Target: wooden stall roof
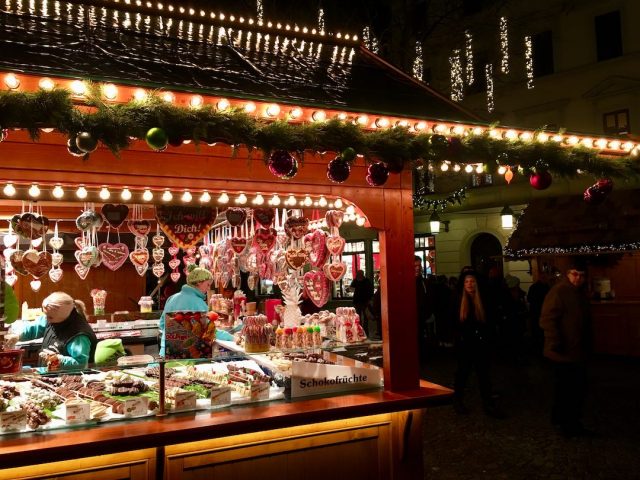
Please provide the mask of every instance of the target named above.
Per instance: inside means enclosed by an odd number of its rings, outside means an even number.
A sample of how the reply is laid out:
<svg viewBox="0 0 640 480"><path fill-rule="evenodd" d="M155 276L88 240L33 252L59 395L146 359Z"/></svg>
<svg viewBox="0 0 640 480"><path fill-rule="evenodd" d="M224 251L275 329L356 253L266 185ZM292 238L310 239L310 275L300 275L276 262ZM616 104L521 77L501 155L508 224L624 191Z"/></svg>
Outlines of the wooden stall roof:
<svg viewBox="0 0 640 480"><path fill-rule="evenodd" d="M62 8L44 7L48 0L30 2L12 2L0 12L0 52L0 69L16 72L90 79L267 101L276 101L291 104L444 120L471 121L479 118L427 86L394 68L356 42L340 40L333 36L305 35L301 32L272 29L211 18L158 10L154 8L99 1L62 2Z"/></svg>
<svg viewBox="0 0 640 480"><path fill-rule="evenodd" d="M581 195L574 195L535 199L526 208L505 248L505 255L515 258L542 255L585 254L610 253L640 249L640 190L613 191L601 204L595 205L585 202Z"/></svg>

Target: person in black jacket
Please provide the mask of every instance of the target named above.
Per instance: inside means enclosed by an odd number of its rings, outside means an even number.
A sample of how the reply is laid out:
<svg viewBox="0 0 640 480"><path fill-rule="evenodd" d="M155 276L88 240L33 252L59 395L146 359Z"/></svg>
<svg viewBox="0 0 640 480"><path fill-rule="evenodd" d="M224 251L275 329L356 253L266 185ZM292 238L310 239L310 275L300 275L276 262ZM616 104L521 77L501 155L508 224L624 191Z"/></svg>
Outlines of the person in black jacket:
<svg viewBox="0 0 640 480"><path fill-rule="evenodd" d="M485 413L496 418L503 418L504 414L493 403L490 376L491 339L492 335L490 321L481 294L478 276L473 270L463 270L459 284L462 288L454 309L456 328L456 350L458 358L458 367L455 375L454 392L454 407L457 413L469 413L464 403L464 392L471 370L475 368L477 375Z"/></svg>

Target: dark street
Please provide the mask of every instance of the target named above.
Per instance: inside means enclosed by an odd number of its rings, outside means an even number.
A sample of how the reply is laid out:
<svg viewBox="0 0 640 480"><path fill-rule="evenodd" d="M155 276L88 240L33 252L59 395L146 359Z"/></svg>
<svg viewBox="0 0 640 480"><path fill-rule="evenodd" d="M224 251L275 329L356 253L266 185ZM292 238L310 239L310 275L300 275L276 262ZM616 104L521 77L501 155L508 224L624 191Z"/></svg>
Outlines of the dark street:
<svg viewBox="0 0 640 480"><path fill-rule="evenodd" d="M425 478L434 479L631 479L640 478L640 381L640 362L635 360L601 357L593 360L590 370L590 389L584 417L585 426L597 433L595 437L567 439L558 434L550 423L548 411L551 399L550 371L541 361L532 361L526 366L516 366L503 363L493 365L494 388L499 397L500 404L508 414L508 419L497 420L484 415L474 375L471 379L466 399L471 412L467 415L457 415L451 406L436 407L428 411L425 429ZM455 360L451 351L434 353L423 368L423 378L447 386L451 386L455 367Z"/></svg>

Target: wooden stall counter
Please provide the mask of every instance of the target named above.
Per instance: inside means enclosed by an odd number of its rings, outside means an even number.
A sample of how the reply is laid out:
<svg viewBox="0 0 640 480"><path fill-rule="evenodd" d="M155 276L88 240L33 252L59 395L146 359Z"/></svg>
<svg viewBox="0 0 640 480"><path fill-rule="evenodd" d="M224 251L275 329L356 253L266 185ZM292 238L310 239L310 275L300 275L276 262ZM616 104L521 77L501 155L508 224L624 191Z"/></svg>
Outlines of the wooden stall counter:
<svg viewBox="0 0 640 480"><path fill-rule="evenodd" d="M591 306L593 325L594 349L596 353L627 356L640 356L640 299L616 299L610 300L592 301Z"/></svg>
<svg viewBox="0 0 640 480"><path fill-rule="evenodd" d="M382 390L256 406L236 406L213 412L186 413L101 426L0 437L0 480L35 478L84 479L113 478L134 480L157 478L172 479L232 478L254 478L259 470L259 478L304 479L361 479L422 479L422 412L426 407L448 402L452 394L451 390L422 380L420 387L414 390L395 392Z"/></svg>

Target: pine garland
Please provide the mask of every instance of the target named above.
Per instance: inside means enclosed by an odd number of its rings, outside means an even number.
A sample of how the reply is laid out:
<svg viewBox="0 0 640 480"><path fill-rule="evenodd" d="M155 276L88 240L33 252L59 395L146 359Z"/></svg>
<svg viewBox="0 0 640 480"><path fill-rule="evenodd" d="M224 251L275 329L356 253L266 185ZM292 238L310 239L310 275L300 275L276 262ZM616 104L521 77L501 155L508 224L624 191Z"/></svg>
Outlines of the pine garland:
<svg viewBox="0 0 640 480"><path fill-rule="evenodd" d="M500 165L509 165L525 174L541 169L565 177L575 177L581 172L599 177L633 177L640 174L640 164L635 155L613 158L599 155L597 151L580 146L564 147L553 141L533 142L491 138L488 133L449 140L441 135L425 133L412 134L404 126L367 132L355 124L334 120L314 123L294 124L283 121L274 122L252 117L241 110L217 111L210 104L197 109L181 107L165 102L153 93L146 101L134 101L124 104L107 104L101 101L97 85L93 87L85 108L75 106L70 92L61 88L48 91L26 92L0 91L0 128L26 128L35 142L39 139L40 128L54 128L67 135L74 136L80 132L89 132L116 155L130 146L131 138L144 139L149 128L162 127L171 139L192 139L196 144L222 142L235 146L244 145L250 150L261 149L267 158L269 153L278 149L302 153L306 151L341 151L350 146L369 161L378 159L395 166L414 166L415 162L438 162L449 160L462 164L483 162L490 173Z"/></svg>

